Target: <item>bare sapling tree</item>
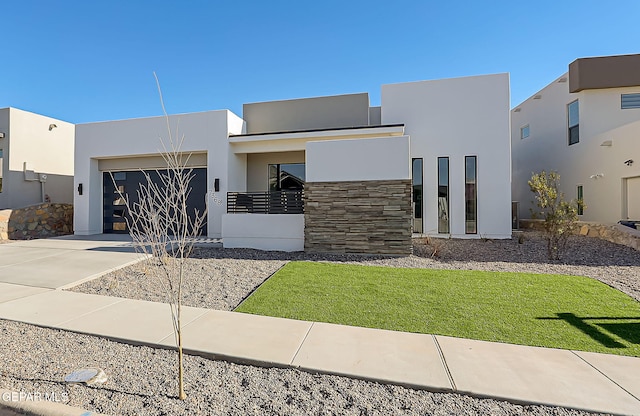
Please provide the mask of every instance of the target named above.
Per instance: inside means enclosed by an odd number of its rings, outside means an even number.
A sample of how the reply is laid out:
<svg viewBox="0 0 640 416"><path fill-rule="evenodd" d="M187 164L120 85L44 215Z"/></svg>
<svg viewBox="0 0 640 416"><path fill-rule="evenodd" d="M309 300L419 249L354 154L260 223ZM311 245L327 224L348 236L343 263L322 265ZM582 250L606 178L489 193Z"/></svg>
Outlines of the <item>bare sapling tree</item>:
<svg viewBox="0 0 640 416"><path fill-rule="evenodd" d="M195 240L199 235L206 217L206 211L200 212L196 209L190 210L187 202L192 190L190 184L195 174L192 169L188 168L191 154L182 151L185 136L178 136L178 131L172 132L169 116L166 111L158 78L154 72L168 134L168 140L160 139L161 148L160 153L166 164L166 168L153 171L143 171L145 179L141 182L137 191L137 201L129 197L116 187L127 209L127 225L137 251L143 255L145 274L151 278L155 278L165 293L171 310L171 315L178 354L178 399L185 400L181 311L183 282L185 275L185 262L192 252Z"/></svg>
<svg viewBox="0 0 640 416"><path fill-rule="evenodd" d="M544 221L544 233L547 244L547 255L550 260L559 260L566 249L570 237L575 231L577 227L578 213L579 208L586 208L582 200L577 200L565 201L564 195L560 190L560 175L556 172L547 172L543 171L539 173L534 173L528 183L532 192L534 193L537 210L532 209L532 214L533 218L537 218L541 217Z"/></svg>

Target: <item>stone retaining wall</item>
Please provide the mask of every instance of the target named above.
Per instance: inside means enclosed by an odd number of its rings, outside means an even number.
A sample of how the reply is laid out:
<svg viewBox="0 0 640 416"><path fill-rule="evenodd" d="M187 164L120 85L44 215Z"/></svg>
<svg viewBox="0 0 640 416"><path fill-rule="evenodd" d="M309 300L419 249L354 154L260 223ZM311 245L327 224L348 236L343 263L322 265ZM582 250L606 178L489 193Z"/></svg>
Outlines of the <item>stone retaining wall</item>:
<svg viewBox="0 0 640 416"><path fill-rule="evenodd" d="M640 230L636 230L619 224L609 225L599 223L587 222L578 222L576 234L592 237L597 237L615 243L631 247L640 251ZM543 230L543 220L535 220L527 219L525 220L520 220L520 228Z"/></svg>
<svg viewBox="0 0 640 416"><path fill-rule="evenodd" d="M0 210L0 239L20 240L49 237L69 234L73 233L73 204L44 203L17 209L9 210Z"/></svg>
<svg viewBox="0 0 640 416"><path fill-rule="evenodd" d="M412 253L411 206L411 180L381 180L375 181L324 182L306 182L305 187L305 251L316 252L356 253L373 254L408 255Z"/></svg>

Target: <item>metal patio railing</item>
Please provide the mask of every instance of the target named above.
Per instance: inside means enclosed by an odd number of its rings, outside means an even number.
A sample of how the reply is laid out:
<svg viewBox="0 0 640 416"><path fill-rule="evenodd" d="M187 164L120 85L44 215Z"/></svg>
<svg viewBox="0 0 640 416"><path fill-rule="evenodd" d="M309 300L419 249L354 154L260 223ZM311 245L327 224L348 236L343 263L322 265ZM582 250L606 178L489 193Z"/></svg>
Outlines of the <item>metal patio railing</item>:
<svg viewBox="0 0 640 416"><path fill-rule="evenodd" d="M304 214L303 190L284 190L280 191L260 192L227 192L227 213L246 213L269 214Z"/></svg>

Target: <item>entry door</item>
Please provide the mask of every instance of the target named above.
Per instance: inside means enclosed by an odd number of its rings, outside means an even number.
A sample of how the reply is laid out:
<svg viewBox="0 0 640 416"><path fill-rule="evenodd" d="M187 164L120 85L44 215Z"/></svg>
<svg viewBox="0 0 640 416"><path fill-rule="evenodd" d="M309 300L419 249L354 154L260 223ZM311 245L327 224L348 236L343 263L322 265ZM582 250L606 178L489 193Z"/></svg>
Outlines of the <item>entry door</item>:
<svg viewBox="0 0 640 416"><path fill-rule="evenodd" d="M103 233L113 233L128 234L127 220L128 216L125 201L135 193L135 188L136 184L130 183L127 179L129 172L103 172Z"/></svg>
<svg viewBox="0 0 640 416"><path fill-rule="evenodd" d="M636 221L640 220L640 177L636 177L627 179L627 215L628 219Z"/></svg>
<svg viewBox="0 0 640 416"><path fill-rule="evenodd" d="M123 196L128 199L131 206L138 201L137 192L141 183L146 183L145 174L141 171L125 171L121 172L103 172L103 233L114 233L129 234L127 221L129 217ZM206 168L193 168L194 176L190 183L191 191L187 200L188 210L192 216L196 208L199 213L206 212L207 184ZM154 183L159 183L160 177L156 171L147 171ZM200 231L200 235L206 235L207 224L206 218Z"/></svg>

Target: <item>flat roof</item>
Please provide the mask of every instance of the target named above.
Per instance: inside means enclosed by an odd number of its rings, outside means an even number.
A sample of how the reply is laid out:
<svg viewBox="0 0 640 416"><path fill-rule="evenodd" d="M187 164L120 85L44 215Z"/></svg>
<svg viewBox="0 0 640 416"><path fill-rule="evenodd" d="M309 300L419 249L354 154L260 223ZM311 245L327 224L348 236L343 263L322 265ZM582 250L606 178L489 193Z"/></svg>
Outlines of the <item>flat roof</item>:
<svg viewBox="0 0 640 416"><path fill-rule="evenodd" d="M636 86L640 86L640 54L634 54L632 55L622 55L586 58L581 58L574 61L569 65L569 89L571 93L577 92L588 89L597 89L614 88Z"/></svg>
<svg viewBox="0 0 640 416"><path fill-rule="evenodd" d="M393 124L377 125L373 126L369 125L358 126L344 127L324 128L320 129L289 130L285 131L269 132L253 133L230 135L230 137L244 137L257 136L272 135L287 134L304 133L308 133L330 131L341 131L345 130L366 129L384 128L397 127L404 127L403 123L398 124Z"/></svg>

